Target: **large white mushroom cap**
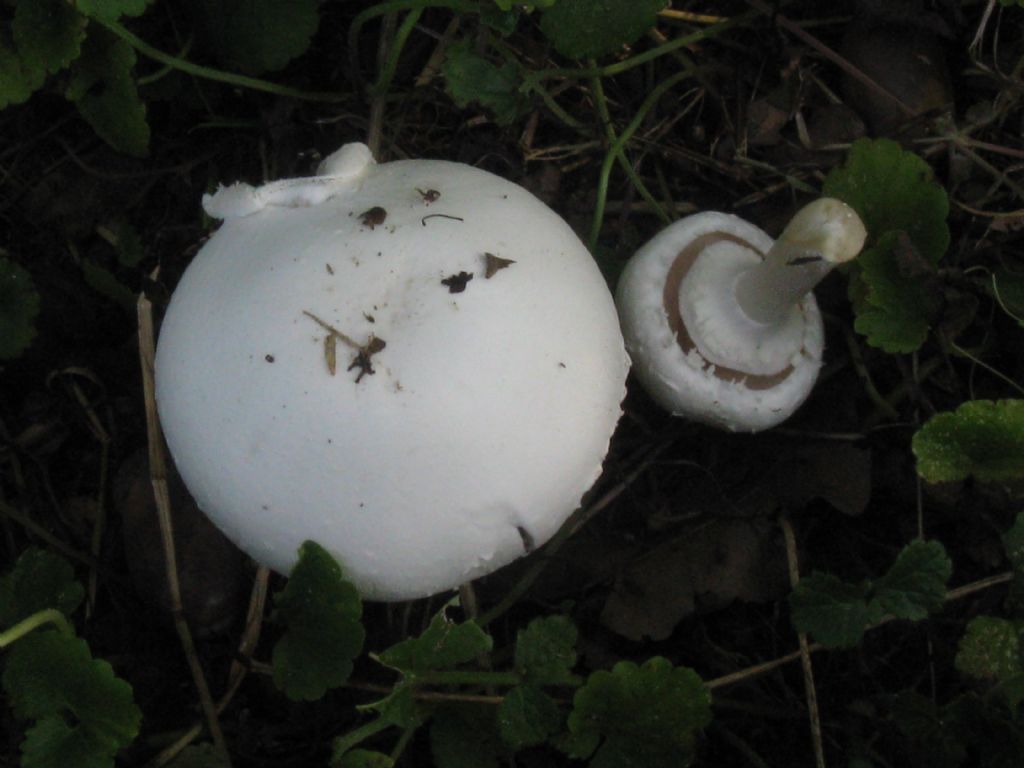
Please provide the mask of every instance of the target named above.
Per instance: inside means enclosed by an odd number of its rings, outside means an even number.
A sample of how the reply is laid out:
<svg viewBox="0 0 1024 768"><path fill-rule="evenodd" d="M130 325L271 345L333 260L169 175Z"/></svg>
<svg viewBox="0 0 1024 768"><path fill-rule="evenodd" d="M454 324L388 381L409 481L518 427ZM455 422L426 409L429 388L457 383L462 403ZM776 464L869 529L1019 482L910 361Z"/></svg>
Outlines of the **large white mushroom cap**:
<svg viewBox="0 0 1024 768"><path fill-rule="evenodd" d="M157 403L171 453L198 505L250 556L280 572L289 572L301 542L313 539L333 553L366 599L395 600L430 595L488 573L547 541L597 478L621 409L628 363L610 293L586 248L560 218L523 188L483 171L452 162L417 160L376 165L363 145L348 145L322 165L320 176L257 187L234 185L203 202L226 221L195 258L174 293L163 324L156 359Z"/></svg>

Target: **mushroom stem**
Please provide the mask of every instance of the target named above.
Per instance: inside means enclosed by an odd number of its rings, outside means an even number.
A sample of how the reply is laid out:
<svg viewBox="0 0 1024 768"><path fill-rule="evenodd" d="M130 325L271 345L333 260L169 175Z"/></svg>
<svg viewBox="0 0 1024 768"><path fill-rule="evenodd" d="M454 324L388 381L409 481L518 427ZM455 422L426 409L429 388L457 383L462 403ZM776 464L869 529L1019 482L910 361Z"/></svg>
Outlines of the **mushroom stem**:
<svg viewBox="0 0 1024 768"><path fill-rule="evenodd" d="M771 325L781 322L793 306L798 302L837 265L851 260L860 252L866 237L865 227L856 212L846 204L834 198L821 198L807 205L798 212L760 263L741 273L736 279L734 289L737 302L747 317L759 323Z"/></svg>

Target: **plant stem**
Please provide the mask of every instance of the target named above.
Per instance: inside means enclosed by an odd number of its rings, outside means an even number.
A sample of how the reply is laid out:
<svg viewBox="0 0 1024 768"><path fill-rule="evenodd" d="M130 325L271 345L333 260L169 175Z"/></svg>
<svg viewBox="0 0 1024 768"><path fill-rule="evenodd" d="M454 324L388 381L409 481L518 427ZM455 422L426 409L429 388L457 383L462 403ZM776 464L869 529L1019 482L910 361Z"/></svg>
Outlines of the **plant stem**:
<svg viewBox="0 0 1024 768"><path fill-rule="evenodd" d="M168 54L153 47L116 22L90 16L91 22L100 25L129 44L140 54L179 71L198 77L244 88L307 101L328 102L340 102L349 98L349 94L306 92L255 78L235 74L195 64L186 60Z"/></svg>
<svg viewBox="0 0 1024 768"><path fill-rule="evenodd" d="M475 4L464 0L392 0L388 2L381 2L357 14L349 26L347 41L352 75L358 82L362 82L358 67L359 57L358 50L359 36L363 26L374 18L394 12L409 10L421 12L428 8L444 8L463 13L470 13L477 9Z"/></svg>
<svg viewBox="0 0 1024 768"><path fill-rule="evenodd" d="M423 12L424 8L417 8L410 11L403 20L391 44L387 59L382 68L377 83L370 88L370 95L374 97L384 95L389 89L395 73L400 55L407 40Z"/></svg>
<svg viewBox="0 0 1024 768"><path fill-rule="evenodd" d="M364 740L392 726L392 723L380 716L375 719L334 740L332 746L332 756L330 764L334 766L341 757L346 752Z"/></svg>
<svg viewBox="0 0 1024 768"><path fill-rule="evenodd" d="M48 623L54 624L61 633L68 635L74 635L74 629L63 614L58 609L46 609L37 612L24 619L6 630L0 633L0 648L7 647L33 630Z"/></svg>
<svg viewBox="0 0 1024 768"><path fill-rule="evenodd" d="M680 81L690 76L688 72L680 72L661 82L647 97L627 127L618 137L614 137L603 96L599 78L594 79L594 89L601 118L613 140L603 162L598 183L597 198L588 244L592 253L596 247L603 219L607 196L608 183L612 164L618 158L624 169L639 192L662 220L667 223L671 220L660 204L647 189L623 154L623 148L639 127L646 115L666 91Z"/></svg>

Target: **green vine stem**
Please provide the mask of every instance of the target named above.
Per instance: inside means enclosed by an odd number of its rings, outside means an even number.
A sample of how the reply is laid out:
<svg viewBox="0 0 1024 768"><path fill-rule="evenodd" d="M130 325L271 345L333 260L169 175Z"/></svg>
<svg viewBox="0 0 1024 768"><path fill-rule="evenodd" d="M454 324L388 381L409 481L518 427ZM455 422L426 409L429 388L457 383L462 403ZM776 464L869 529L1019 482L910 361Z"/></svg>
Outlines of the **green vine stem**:
<svg viewBox="0 0 1024 768"><path fill-rule="evenodd" d="M623 73L665 55L708 39L712 39L725 30L745 22L757 16L757 12L747 12L690 34L671 40L644 52L615 63L598 67L593 65L586 68L552 68L539 70L530 74L524 81L522 88L524 92L530 92L538 82L554 78L564 78L587 79L597 77L609 77Z"/></svg>
<svg viewBox="0 0 1024 768"><path fill-rule="evenodd" d="M350 24L347 41L352 76L358 79L359 67L359 37L364 25L375 18L393 12L410 11L420 13L428 8L443 8L462 13L470 13L478 9L476 4L465 0L392 0L380 3L357 14ZM401 40L396 37L394 48L400 51L405 39ZM374 91L384 82L383 73ZM410 31L415 22L410 23ZM410 32L405 32L406 38Z"/></svg>
<svg viewBox="0 0 1024 768"><path fill-rule="evenodd" d="M438 670L436 671L417 672L411 677L415 684L423 684L435 686L442 685L463 685L485 687L507 686L513 687L524 682L523 677L516 671L462 670ZM571 686L578 686L583 684L583 678L575 675L567 674L564 678L552 684Z"/></svg>
<svg viewBox="0 0 1024 768"><path fill-rule="evenodd" d="M330 765L336 765L344 754L366 739L393 726L393 724L382 716L378 717L334 740L332 746L332 757L330 761Z"/></svg>
<svg viewBox="0 0 1024 768"><path fill-rule="evenodd" d="M396 33L386 60L376 84L369 89L371 97L383 96L389 89L398 65L400 55L411 33L423 12L424 8L417 8L410 11L403 20Z"/></svg>
<svg viewBox="0 0 1024 768"><path fill-rule="evenodd" d="M63 614L58 609L47 609L36 612L15 625L0 633L0 648L5 648L26 635L35 629L48 623L54 624L61 633L68 635L74 635L74 629Z"/></svg>
<svg viewBox="0 0 1024 768"><path fill-rule="evenodd" d="M91 16L90 21L103 27L126 42L140 54L181 72L201 78L249 89L301 100L333 103L343 101L351 97L347 94L314 92L307 92L255 78L235 74L199 65L166 53L151 46L119 23Z"/></svg>
<svg viewBox="0 0 1024 768"><path fill-rule="evenodd" d="M689 72L679 72L662 82L650 93L626 128L613 142L606 155L600 172L594 216L588 241L588 247L594 252L603 221L608 189L609 178L612 164L618 159L638 191L662 220L668 223L671 219L660 204L647 189L623 154L624 147L639 127L646 115L666 91L682 80L690 76ZM600 82L595 79L595 86ZM599 91L595 88L595 94Z"/></svg>

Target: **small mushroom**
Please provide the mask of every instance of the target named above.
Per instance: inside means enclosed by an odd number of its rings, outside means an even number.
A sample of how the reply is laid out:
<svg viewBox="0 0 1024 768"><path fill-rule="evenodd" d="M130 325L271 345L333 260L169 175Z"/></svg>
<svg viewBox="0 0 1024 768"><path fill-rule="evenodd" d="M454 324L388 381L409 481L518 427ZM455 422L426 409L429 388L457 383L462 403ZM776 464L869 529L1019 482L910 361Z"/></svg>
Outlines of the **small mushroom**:
<svg viewBox="0 0 1024 768"><path fill-rule="evenodd" d="M811 289L834 267L855 257L863 246L867 231L854 210L837 199L821 198L800 210L777 240L737 216L709 211L676 221L643 246L628 263L619 282L616 296L624 337L637 377L656 402L676 414L731 431L761 431L787 419L809 394L820 368L824 343L823 325Z"/></svg>
<svg viewBox="0 0 1024 768"><path fill-rule="evenodd" d="M338 152L348 160L326 186L321 177L274 182L271 196L260 188L228 187L230 200L206 199L205 208L228 217L195 257L173 294L161 331L156 360L156 397L168 445L196 502L229 537L258 561L287 574L303 541L312 538L333 553L365 599L400 600L435 594L486 574L544 544L575 508L598 476L622 407L628 363L611 294L590 254L565 222L525 189L468 165L432 160L406 160L377 165L362 145L347 145ZM483 253L499 253L516 263L496 280L476 280L454 301L438 278L480 272ZM359 218L374 205L387 210L387 226L371 231ZM425 225L422 190L442 190ZM272 349L275 365L263 360Z"/></svg>

